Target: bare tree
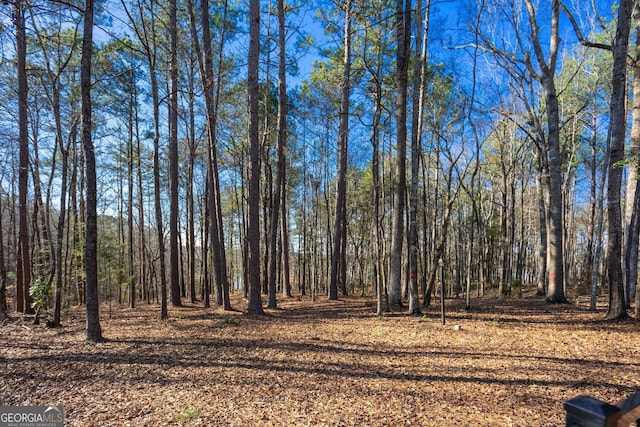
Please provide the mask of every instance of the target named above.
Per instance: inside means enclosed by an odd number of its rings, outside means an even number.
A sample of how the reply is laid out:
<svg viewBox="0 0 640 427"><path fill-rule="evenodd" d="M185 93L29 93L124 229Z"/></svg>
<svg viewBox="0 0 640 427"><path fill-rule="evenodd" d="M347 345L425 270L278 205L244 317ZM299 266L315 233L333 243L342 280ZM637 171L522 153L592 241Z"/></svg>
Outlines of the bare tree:
<svg viewBox="0 0 640 427"><path fill-rule="evenodd" d="M541 6L534 4L532 0L511 0L507 2L493 2L492 10L497 14L490 19L501 19L508 24L515 35L515 49L511 42L505 38L501 38L494 33L496 26L495 22L490 22L486 33L481 34L481 42L484 49L492 53L500 65L508 74L520 92L520 97L528 113L528 124L533 128L531 132L538 147L542 168L543 176L541 180L543 193L547 202L545 206L547 239L543 243L547 248L547 263L548 283L546 295L548 302L565 302L564 285L562 172L562 155L560 147L560 114L555 79L556 68L560 42L559 24L560 0L551 0L550 28L548 32L541 29L539 25ZM533 98L535 92L532 88L535 81L542 87L546 109L546 124L537 113L537 104ZM548 41L543 42L542 37L547 33ZM525 15L526 22L521 21L520 15ZM522 2L526 11L522 11Z"/></svg>

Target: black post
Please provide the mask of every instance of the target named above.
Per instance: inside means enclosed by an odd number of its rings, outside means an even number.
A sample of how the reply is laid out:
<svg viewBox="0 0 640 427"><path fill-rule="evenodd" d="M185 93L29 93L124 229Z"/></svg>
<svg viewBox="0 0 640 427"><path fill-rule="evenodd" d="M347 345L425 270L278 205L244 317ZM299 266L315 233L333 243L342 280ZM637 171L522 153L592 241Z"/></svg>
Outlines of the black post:
<svg viewBox="0 0 640 427"><path fill-rule="evenodd" d="M445 298L444 294L445 290L444 279L444 262L442 258L440 258L438 262L439 265L441 270L440 291L441 316L441 320L443 326L446 322L445 315Z"/></svg>

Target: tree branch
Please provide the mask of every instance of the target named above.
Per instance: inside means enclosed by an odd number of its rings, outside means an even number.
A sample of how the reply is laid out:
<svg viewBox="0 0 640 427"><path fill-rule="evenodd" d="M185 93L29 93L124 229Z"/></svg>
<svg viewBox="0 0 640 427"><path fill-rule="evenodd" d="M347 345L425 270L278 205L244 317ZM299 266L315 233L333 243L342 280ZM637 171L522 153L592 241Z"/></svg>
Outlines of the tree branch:
<svg viewBox="0 0 640 427"><path fill-rule="evenodd" d="M588 47L596 48L604 50L611 51L613 46L605 44L593 42L586 40L582 34L576 19L566 6L561 0L559 3L560 7L565 14L569 20L579 41L583 46Z"/></svg>

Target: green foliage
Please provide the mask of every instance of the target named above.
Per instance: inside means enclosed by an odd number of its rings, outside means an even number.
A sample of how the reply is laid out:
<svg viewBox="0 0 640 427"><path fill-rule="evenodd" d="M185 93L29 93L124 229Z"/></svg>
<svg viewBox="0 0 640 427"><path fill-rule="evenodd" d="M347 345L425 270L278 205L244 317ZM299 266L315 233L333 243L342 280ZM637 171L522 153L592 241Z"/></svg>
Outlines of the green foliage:
<svg viewBox="0 0 640 427"><path fill-rule="evenodd" d="M46 306L47 298L51 293L52 289L52 285L47 281L36 278L32 283L29 289L30 294L33 299L32 308L37 308L41 309Z"/></svg>
<svg viewBox="0 0 640 427"><path fill-rule="evenodd" d="M184 411L182 413L178 414L176 418L179 420L186 420L193 419L199 417L199 413L198 409L193 407L189 407Z"/></svg>

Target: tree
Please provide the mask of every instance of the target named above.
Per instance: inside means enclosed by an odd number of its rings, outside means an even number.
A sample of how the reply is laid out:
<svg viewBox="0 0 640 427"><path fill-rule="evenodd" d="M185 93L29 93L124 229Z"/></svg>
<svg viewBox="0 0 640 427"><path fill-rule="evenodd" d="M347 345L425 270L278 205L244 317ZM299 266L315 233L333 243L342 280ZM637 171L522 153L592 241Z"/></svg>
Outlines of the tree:
<svg viewBox="0 0 640 427"><path fill-rule="evenodd" d="M149 75L153 114L153 123L154 129L151 134L153 138L153 172L154 208L159 254L159 269L161 300L161 319L166 319L168 315L167 304L167 289L164 233L162 207L162 196L160 174L160 99L157 65L158 56L156 26L156 2L151 0L147 6L141 2L137 2L137 17L132 14L124 0L120 0L125 12L141 45L147 61ZM150 14L144 14L147 8Z"/></svg>
<svg viewBox="0 0 640 427"><path fill-rule="evenodd" d="M545 206L547 237L546 242L548 283L546 297L548 301L556 303L565 302L564 283L562 172L563 159L560 144L560 116L555 77L560 42L559 23L560 0L551 0L550 28L548 32L539 28L539 11L544 9L530 0L522 0L526 11L526 23L520 20L522 13L520 0L512 0L504 4L500 2L493 2L493 8L486 8L495 12L489 19L485 33L480 35L483 48L493 54L501 68L503 68L518 89L520 98L527 112L527 123L532 128L529 132L538 146L542 177L542 190L547 202ZM534 95L536 91L533 87L534 82L540 85L544 98L546 124L537 113L541 103L536 101ZM495 33L497 20L503 20L509 27L510 34L514 34L516 40L509 40L509 33L499 36ZM548 34L549 42L543 42L542 38L544 34ZM543 46L549 46L546 55Z"/></svg>
<svg viewBox="0 0 640 427"><path fill-rule="evenodd" d="M607 264L609 291L609 307L606 315L606 319L617 319L626 317L622 263L622 249L623 235L621 205L620 195L623 169L620 164L624 158L624 154L627 116L626 111L627 59L631 18L631 11L634 0L621 0L618 13L616 34L612 48L613 58L612 92L610 106L610 121L608 137L609 155L609 172L607 192L607 218L609 223L607 245Z"/></svg>
<svg viewBox="0 0 640 427"><path fill-rule="evenodd" d="M396 308L401 307L402 253L403 249L406 183L406 177L407 99L409 49L411 32L411 12L410 1L397 0L396 11L397 70L396 68L397 89L395 110L396 116L396 153L394 198L392 232L389 273L389 305Z"/></svg>
<svg viewBox="0 0 640 427"><path fill-rule="evenodd" d="M630 307L631 302L636 293L638 266L638 252L640 240L640 187L638 183L638 177L640 173L640 67L633 67L633 86L632 125L630 136L631 144L629 152L630 159L626 195L624 217L624 256L625 288L625 307ZM636 44L635 49L636 57L640 56L640 23L636 23Z"/></svg>
<svg viewBox="0 0 640 427"><path fill-rule="evenodd" d="M285 212L280 210L286 197L285 186L286 158L287 118L287 100L285 27L286 21L284 0L278 0L277 4L278 14L278 39L279 43L278 56L278 107L277 130L277 170L274 196L270 222L270 243L269 274L269 293L268 308L276 308L276 290L277 286L276 265L279 259L277 255L278 228L280 217L282 213L283 234L286 221ZM283 257L288 257L288 249L283 247Z"/></svg>
<svg viewBox="0 0 640 427"><path fill-rule="evenodd" d="M338 300L338 279L344 277L342 266L346 265L346 255L344 251L346 244L346 181L348 153L349 113L351 53L351 16L352 0L346 0L344 4L345 17L343 70L341 86L340 118L338 136L338 171L333 236L333 251L331 259L331 270L328 296L329 300ZM341 286L345 286L344 281Z"/></svg>
<svg viewBox="0 0 640 427"><path fill-rule="evenodd" d="M409 208L409 234L408 239L409 245L409 314L414 315L421 314L418 292L418 187L420 173L421 145L422 131L423 107L426 81L427 63L427 54L429 19L431 0L427 0L425 16L425 23L424 34L422 30L422 20L417 18L416 27L416 54L414 76L413 101L411 147L411 178ZM416 10L419 17L422 12L422 0L417 0Z"/></svg>
<svg viewBox="0 0 640 427"><path fill-rule="evenodd" d="M177 23L176 0L169 0L170 60L170 73L169 112L169 174L170 196L170 222L169 226L170 244L170 298L173 306L181 306L179 251L178 242L179 232L178 227L179 199L178 186L179 182L178 165L178 76L177 49Z"/></svg>
<svg viewBox="0 0 640 427"><path fill-rule="evenodd" d="M86 0L83 15L84 20L81 62L81 93L82 115L82 137L85 157L86 189L86 231L85 254L86 298L86 341L91 342L98 342L103 340L99 317L98 286L97 269L98 265L97 254L97 182L95 152L92 137L92 126L91 73L93 41L94 5L93 0Z"/></svg>
<svg viewBox="0 0 640 427"><path fill-rule="evenodd" d="M19 144L19 175L18 179L19 197L19 220L17 268L17 285L16 289L17 311L33 314L32 302L29 292L31 281L31 253L29 248L28 205L27 199L28 193L29 145L27 108L28 94L26 67L26 41L24 7L23 0L14 0L14 22L16 29L17 54L18 100Z"/></svg>
<svg viewBox="0 0 640 427"><path fill-rule="evenodd" d="M247 79L248 87L249 130L248 139L249 164L248 207L248 246L249 292L248 315L259 315L264 314L261 301L260 270L260 218L259 211L260 189L260 144L258 132L259 118L258 104L259 100L258 72L259 60L260 14L260 0L250 0L250 34L248 60L248 75Z"/></svg>
<svg viewBox="0 0 640 427"><path fill-rule="evenodd" d="M213 70L213 59L209 21L209 0L202 0L200 17L202 30L202 53L201 55L193 17L191 29L194 46L199 59L199 65L205 100L205 107L207 118L208 156L207 171L208 193L207 198L210 218L209 229L213 260L214 273L217 290L217 303L223 305L224 310L230 310L229 289L222 212L216 141L217 133L218 107L220 97L222 66L227 10L228 5L225 0L224 5L223 27L220 33L220 40L218 62L218 69L215 90L213 86L214 81Z"/></svg>

